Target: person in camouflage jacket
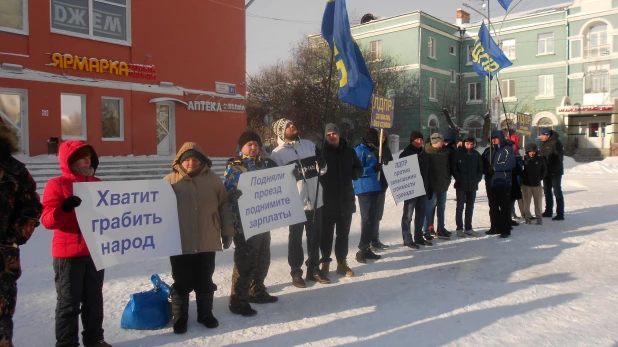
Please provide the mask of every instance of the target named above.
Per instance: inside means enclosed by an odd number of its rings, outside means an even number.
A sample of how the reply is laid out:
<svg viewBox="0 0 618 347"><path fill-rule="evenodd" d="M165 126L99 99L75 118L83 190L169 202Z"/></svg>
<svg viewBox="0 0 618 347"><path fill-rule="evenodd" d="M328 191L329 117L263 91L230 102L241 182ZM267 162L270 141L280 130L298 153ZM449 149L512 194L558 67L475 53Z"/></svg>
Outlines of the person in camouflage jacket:
<svg viewBox="0 0 618 347"><path fill-rule="evenodd" d="M238 143L241 153L238 157L232 158L228 161L224 176L224 185L228 191L236 234L234 238L235 249L234 256L234 266L232 278L232 287L229 302L229 308L231 312L247 317L253 316L258 313L251 307L249 303L271 303L276 302L278 298L267 293L264 281L268 273L270 262L270 252L271 234L267 232L255 235L245 240L238 204L238 199L243 193L237 189L239 179L242 173L275 167L277 166L272 160L264 158L259 154L262 144L260 137L255 132L247 131L240 136Z"/></svg>
<svg viewBox="0 0 618 347"><path fill-rule="evenodd" d="M13 317L16 305L17 287L17 279L21 276L20 253L19 247L27 242L38 225L42 210L39 196L36 191L36 184L24 164L12 157L18 150L18 141L17 134L5 124L0 117L0 346L13 346L12 340L13 334Z"/></svg>

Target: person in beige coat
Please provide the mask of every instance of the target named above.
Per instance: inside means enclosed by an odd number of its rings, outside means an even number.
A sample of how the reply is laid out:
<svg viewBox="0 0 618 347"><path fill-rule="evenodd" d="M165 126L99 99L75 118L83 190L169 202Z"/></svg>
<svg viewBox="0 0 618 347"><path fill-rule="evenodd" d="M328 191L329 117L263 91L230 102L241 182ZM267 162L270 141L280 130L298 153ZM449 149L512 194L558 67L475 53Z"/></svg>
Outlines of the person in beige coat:
<svg viewBox="0 0 618 347"><path fill-rule="evenodd" d="M215 252L230 247L235 232L227 194L220 176L210 170L212 163L197 143L187 142L179 150L172 166L172 173L164 178L170 182L176 195L182 248L182 255L170 257L173 278L172 293L172 310L174 318L174 333L181 334L187 332L189 297L190 291L196 291L197 321L209 328L218 327L218 321L212 314L214 293L217 287L212 281L215 265Z"/></svg>

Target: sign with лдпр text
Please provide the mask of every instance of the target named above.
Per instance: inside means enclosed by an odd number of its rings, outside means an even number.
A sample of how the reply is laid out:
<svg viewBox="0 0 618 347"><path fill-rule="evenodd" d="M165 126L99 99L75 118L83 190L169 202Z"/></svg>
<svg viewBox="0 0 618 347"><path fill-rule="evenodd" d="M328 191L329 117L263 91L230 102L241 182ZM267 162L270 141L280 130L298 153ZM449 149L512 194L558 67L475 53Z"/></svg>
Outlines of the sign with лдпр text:
<svg viewBox="0 0 618 347"><path fill-rule="evenodd" d="M521 136L530 136L531 134L532 121L532 117L530 114L522 113L517 113L517 117L516 134L520 135Z"/></svg>
<svg viewBox="0 0 618 347"><path fill-rule="evenodd" d="M372 101L372 111L370 127L375 128L389 129L393 127L394 117L394 99L384 97L376 95L374 95Z"/></svg>
<svg viewBox="0 0 618 347"><path fill-rule="evenodd" d="M386 178L394 200L396 204L426 194L423 179L421 175L417 155L412 155L392 161L387 165L383 166L383 171Z"/></svg>

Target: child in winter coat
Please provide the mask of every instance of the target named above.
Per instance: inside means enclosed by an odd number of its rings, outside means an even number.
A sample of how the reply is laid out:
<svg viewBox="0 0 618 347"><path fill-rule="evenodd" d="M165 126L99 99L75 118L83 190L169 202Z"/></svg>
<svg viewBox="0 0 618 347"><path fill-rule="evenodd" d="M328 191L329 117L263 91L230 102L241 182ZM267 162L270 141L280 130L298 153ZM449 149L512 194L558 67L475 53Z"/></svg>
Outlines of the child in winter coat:
<svg viewBox="0 0 618 347"><path fill-rule="evenodd" d="M535 214L537 225L541 225L542 223L541 201L543 190L541 183L547 172L547 167L544 158L539 156L539 150L535 143L531 143L526 146L526 153L522 176L522 183L521 187L522 191L524 207L525 219L525 224L531 224L530 202L532 197L534 200L535 210Z"/></svg>

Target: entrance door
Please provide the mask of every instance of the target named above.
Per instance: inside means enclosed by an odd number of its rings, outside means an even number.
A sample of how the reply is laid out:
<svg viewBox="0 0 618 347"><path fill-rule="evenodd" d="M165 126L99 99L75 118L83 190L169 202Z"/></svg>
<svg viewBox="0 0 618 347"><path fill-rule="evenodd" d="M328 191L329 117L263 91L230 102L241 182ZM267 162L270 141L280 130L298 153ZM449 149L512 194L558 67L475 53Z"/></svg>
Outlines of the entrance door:
<svg viewBox="0 0 618 347"><path fill-rule="evenodd" d="M163 156L169 156L175 154L175 130L174 103L156 103L156 110L157 132L157 154Z"/></svg>
<svg viewBox="0 0 618 347"><path fill-rule="evenodd" d="M604 125L602 128L602 123L598 122L588 122L587 144L587 148L602 148L603 143L603 139Z"/></svg>
<svg viewBox="0 0 618 347"><path fill-rule="evenodd" d="M27 91L23 90L18 90L4 89L0 88L0 117L6 126L13 129L19 137L19 144L20 148L19 153L28 155L28 138L27 115Z"/></svg>
<svg viewBox="0 0 618 347"><path fill-rule="evenodd" d="M602 148L610 148L611 146L611 135L610 125L603 122L601 123L602 139Z"/></svg>

